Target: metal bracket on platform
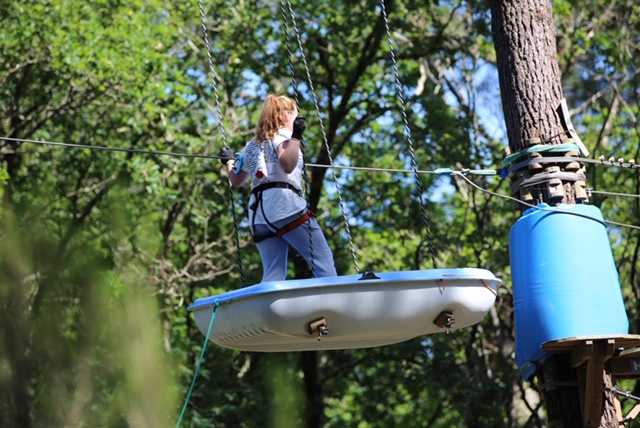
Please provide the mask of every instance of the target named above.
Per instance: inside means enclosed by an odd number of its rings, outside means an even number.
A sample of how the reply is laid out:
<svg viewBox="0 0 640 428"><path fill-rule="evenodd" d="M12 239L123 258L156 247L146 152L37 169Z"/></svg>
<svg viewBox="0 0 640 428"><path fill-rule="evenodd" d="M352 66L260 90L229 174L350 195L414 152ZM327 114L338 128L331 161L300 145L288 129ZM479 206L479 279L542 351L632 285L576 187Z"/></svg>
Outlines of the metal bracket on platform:
<svg viewBox="0 0 640 428"><path fill-rule="evenodd" d="M316 320L309 323L309 334L312 335L317 334L318 341L322 341L321 340L323 336L328 335L329 331L327 327L326 320L323 318L321 318Z"/></svg>
<svg viewBox="0 0 640 428"><path fill-rule="evenodd" d="M364 280L381 279L373 271L369 270L368 270L358 279L360 280Z"/></svg>
<svg viewBox="0 0 640 428"><path fill-rule="evenodd" d="M452 311L442 311L436 318L433 322L435 325L446 330L446 334L449 334L450 330L455 323L455 317Z"/></svg>

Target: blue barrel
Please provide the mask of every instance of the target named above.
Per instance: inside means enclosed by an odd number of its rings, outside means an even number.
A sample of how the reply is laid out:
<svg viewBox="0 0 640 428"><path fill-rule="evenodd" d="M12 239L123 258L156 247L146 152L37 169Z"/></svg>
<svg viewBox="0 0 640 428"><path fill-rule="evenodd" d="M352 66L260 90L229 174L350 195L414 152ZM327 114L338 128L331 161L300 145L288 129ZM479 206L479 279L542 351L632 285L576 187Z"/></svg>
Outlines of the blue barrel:
<svg viewBox="0 0 640 428"><path fill-rule="evenodd" d="M528 209L512 227L510 233L510 258L512 273L515 317L516 362L524 379L529 381L537 370L551 355L542 351L541 346L545 341L581 336L614 335L628 334L629 325L609 239L601 212L597 207L588 205L561 205L555 208L542 203L538 208Z"/></svg>

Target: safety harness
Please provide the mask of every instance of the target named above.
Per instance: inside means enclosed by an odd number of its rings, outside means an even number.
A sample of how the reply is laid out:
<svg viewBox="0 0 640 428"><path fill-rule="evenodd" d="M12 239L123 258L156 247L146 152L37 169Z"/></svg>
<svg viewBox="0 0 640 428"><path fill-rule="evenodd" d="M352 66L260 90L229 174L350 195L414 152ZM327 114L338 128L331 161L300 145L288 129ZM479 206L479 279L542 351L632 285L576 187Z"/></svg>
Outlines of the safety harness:
<svg viewBox="0 0 640 428"><path fill-rule="evenodd" d="M252 227L255 232L255 220L257 209L260 208L267 225L272 231L272 232L268 234L254 235L254 240L256 243L269 238L276 237L281 237L288 232L300 226L308 221L310 217L315 217L315 214L311 211L307 209L300 213L300 216L291 222L279 228L269 221L264 210L262 199L262 195L265 190L276 188L283 188L288 189L294 192L299 196L302 197L302 191L291 184L286 182L269 182L257 186L251 190L251 193L255 195L254 203L249 207L253 211L252 220Z"/></svg>

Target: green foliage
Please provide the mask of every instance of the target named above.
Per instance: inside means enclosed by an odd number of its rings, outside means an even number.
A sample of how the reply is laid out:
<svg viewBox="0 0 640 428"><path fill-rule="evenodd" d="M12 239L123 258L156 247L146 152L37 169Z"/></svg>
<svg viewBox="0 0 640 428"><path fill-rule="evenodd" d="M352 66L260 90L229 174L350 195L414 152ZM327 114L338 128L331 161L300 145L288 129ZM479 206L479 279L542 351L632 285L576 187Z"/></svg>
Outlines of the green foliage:
<svg viewBox="0 0 640 428"><path fill-rule="evenodd" d="M377 168L382 171L310 167L310 200L329 239L340 274L355 273L349 239L360 269L383 271L432 268L432 254L440 267L482 267L504 279L495 307L480 325L377 349L311 353L247 354L210 345L185 415L184 426L483 427L541 426L539 395L521 380L513 361L514 338L507 233L517 217L509 200L484 192L460 177L422 173L442 167L480 169L501 167L502 125L487 2L386 2L398 74L394 70L378 1L301 2L293 7L303 52L291 20L284 26L278 2L204 2L213 73L209 66L197 4L148 1L13 0L0 4L0 136L129 149L215 156L224 143L238 151L250 137L265 93L293 93L288 50L292 51L300 108L308 118L306 162L328 164L327 147L336 166ZM170 426L175 423L193 377L203 339L186 308L194 299L258 282L261 275L260 259L246 228L248 189L230 190L217 160L52 146L3 140L0 144L1 247L0 300L2 307L0 362L1 426ZM632 2L580 4L574 1L555 1L560 63L573 120L587 146L599 155L637 159L637 33L640 11ZM640 328L637 232L614 227L610 231L633 331ZM613 192L639 194L637 170L588 167L590 187ZM594 193L592 200L610 220L638 224L638 200ZM478 187L508 196L508 183L498 177L467 176ZM292 254L290 275L304 275L305 265ZM241 282L235 232L237 226L245 282ZM407 129L395 83L398 77L407 116Z"/></svg>
<svg viewBox="0 0 640 428"><path fill-rule="evenodd" d="M0 358L8 373L2 378L3 403L2 426L168 426L174 418L175 389L172 360L163 355L162 336L154 292L139 256L133 251L124 226L113 222L110 229L113 234L112 260L106 260L99 243L92 244L87 240L80 239L66 262L58 250L58 244L38 218L33 218L25 228L16 220L10 207L5 207L2 219L3 243L0 259L3 267L0 288L3 298L3 320L1 332L5 346ZM118 207L110 207L115 215Z"/></svg>

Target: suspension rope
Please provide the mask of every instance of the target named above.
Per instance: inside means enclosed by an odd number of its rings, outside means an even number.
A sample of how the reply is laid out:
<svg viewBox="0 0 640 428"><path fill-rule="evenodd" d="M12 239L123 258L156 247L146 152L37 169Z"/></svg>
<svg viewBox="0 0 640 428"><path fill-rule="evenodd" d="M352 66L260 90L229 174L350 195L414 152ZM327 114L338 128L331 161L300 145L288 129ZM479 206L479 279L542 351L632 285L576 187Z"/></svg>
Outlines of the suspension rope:
<svg viewBox="0 0 640 428"><path fill-rule="evenodd" d="M178 428L182 422L182 418L184 417L184 413L187 409L187 404L189 404L189 399L191 398L191 394L198 378L198 373L200 373L200 365L201 367L204 360L204 353L207 349L207 345L209 342L209 337L213 328L213 322L216 318L216 310L220 304L217 298L213 303L213 309L211 313L211 318L209 321L209 327L205 336L204 341L198 362L195 373L193 375L193 379L189 388L189 391L182 407L182 412L180 412L180 416L176 424L176 428Z"/></svg>
<svg viewBox="0 0 640 428"><path fill-rule="evenodd" d="M293 60L294 55L293 54L290 41L287 15L284 0L280 0L280 7L282 18L284 33L288 55L288 63L290 74L290 78L296 104L299 110L300 108L299 95ZM300 150L303 160L302 170L303 182L303 189L304 197L307 203L307 209L310 209L310 185L306 165L306 149L304 141L300 140ZM311 226L308 229L308 236L310 256L310 265L312 277L315 277L315 261Z"/></svg>
<svg viewBox="0 0 640 428"><path fill-rule="evenodd" d="M290 78L292 87L294 94L294 98L298 106L300 105L299 98L297 82L295 75L293 59L294 56L292 51L290 38L289 35L288 19L287 16L285 0L280 0L280 7L283 25L285 41L288 54L288 66L290 73Z"/></svg>
<svg viewBox="0 0 640 428"><path fill-rule="evenodd" d="M340 206L355 269L357 273L361 273L358 264L355 249L352 238L345 207L340 187L335 170L334 162L332 156L320 110L318 101L306 58L301 36L296 21L291 2L290 0L286 0L298 44L299 49L304 66L309 87L313 100L316 112L323 137L324 144L330 164L334 183Z"/></svg>
<svg viewBox="0 0 640 428"><path fill-rule="evenodd" d="M210 44L208 37L208 32L204 10L201 0L198 0L198 4L203 32L203 39L207 54L209 68L209 72L213 88L217 114L219 129L223 142L223 146L227 148L226 136L220 102L213 61L211 53ZM233 188L230 180L227 180L228 184L229 197L231 204L231 212L234 225L236 250L237 250L237 261L240 273L242 287L246 287L245 277L242 260L239 233L239 223L237 218Z"/></svg>
<svg viewBox="0 0 640 428"><path fill-rule="evenodd" d="M400 104L404 125L404 131L407 139L412 165L414 172L416 187L416 192L420 202L420 206L422 217L425 227L427 242L432 262L434 268L437 268L437 263L427 215L423 197L423 192L419 176L417 172L418 171L415 152L413 147L407 113L401 84L394 49L394 42L391 35L386 8L384 0L380 0L380 5L384 22L392 65L394 74L396 94Z"/></svg>

